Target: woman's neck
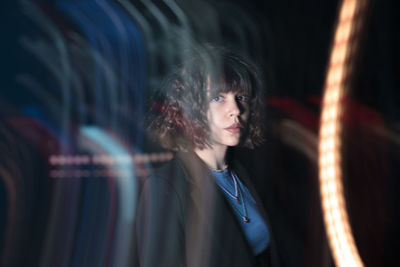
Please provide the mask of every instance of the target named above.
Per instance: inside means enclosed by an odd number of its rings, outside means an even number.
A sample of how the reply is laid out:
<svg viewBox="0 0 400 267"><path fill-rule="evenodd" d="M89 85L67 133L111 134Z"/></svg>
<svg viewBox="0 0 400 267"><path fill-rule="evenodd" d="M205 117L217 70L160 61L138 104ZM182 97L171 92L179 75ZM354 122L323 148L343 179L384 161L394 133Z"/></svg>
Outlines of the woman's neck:
<svg viewBox="0 0 400 267"><path fill-rule="evenodd" d="M194 151L201 160L205 162L208 167L213 170L224 170L227 166L226 159L227 149L226 145L222 147L211 147L200 150L201 149L195 149Z"/></svg>

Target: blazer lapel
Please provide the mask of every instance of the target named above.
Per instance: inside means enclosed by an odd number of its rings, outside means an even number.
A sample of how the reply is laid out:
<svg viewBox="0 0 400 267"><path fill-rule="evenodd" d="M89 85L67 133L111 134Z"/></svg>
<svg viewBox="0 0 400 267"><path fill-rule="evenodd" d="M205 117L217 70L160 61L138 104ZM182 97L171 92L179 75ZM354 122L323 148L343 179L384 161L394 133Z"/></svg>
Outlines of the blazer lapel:
<svg viewBox="0 0 400 267"><path fill-rule="evenodd" d="M263 218L268 224L269 227L268 218L268 217L266 213L261 200L258 195L258 194L249 178L248 174L244 169L240 163L236 161L234 161L233 168L234 170L237 174L239 178L249 191L259 207L259 211L261 214Z"/></svg>
<svg viewBox="0 0 400 267"><path fill-rule="evenodd" d="M206 194L209 189L213 188L213 183L211 175L206 165L195 153L185 152L179 152L177 155L178 160L178 164L180 164L183 169L185 173L186 178L189 184L190 196L194 205L199 206L199 201L204 198L205 192Z"/></svg>
<svg viewBox="0 0 400 267"><path fill-rule="evenodd" d="M241 180L246 186L256 202L259 207L259 211L261 214L268 227L270 238L270 243L269 248L271 248L271 262L272 266L279 266L279 262L277 254L275 240L272 231L270 222L263 204L256 190L252 183L249 179L247 173L240 163L236 161L234 161L234 169L237 173L238 176Z"/></svg>
<svg viewBox="0 0 400 267"><path fill-rule="evenodd" d="M211 257L212 250L210 249L214 243L213 221L215 218L211 215L215 206L216 188L212 177L206 165L193 153L181 153L183 152L177 154L178 163L183 169L188 185L190 200L188 204L186 227L185 225L186 238L187 266L209 266L209 261Z"/></svg>

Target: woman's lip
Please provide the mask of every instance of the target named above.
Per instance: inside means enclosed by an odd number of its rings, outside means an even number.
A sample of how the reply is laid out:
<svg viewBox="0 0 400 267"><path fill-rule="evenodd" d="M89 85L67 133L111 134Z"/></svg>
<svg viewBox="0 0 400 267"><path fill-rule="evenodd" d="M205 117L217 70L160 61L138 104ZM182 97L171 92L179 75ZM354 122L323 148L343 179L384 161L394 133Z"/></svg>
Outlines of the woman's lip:
<svg viewBox="0 0 400 267"><path fill-rule="evenodd" d="M238 126L231 126L224 129L232 133L240 133L242 129L242 127Z"/></svg>
<svg viewBox="0 0 400 267"><path fill-rule="evenodd" d="M233 123L233 124L225 128L225 129L232 128L242 128L242 125L239 123Z"/></svg>

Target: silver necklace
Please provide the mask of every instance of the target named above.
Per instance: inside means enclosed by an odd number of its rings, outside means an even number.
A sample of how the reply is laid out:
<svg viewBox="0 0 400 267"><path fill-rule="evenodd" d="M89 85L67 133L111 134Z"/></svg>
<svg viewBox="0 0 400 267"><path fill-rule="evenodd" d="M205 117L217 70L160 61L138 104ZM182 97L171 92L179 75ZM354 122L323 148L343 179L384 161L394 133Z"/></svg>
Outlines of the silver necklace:
<svg viewBox="0 0 400 267"><path fill-rule="evenodd" d="M237 181L232 171L230 171L230 175L232 178L234 183L235 191L235 196L222 186L220 184L220 188L222 188L228 195L236 200L237 204L242 204L243 214L234 206L236 205L231 205L235 210L242 218L244 223L246 223L250 222L250 219L248 217L246 206L244 201L243 194ZM240 201L239 202L239 197L242 200Z"/></svg>
<svg viewBox="0 0 400 267"><path fill-rule="evenodd" d="M231 177L233 181L235 190L235 194L234 195L227 190L227 189L220 185L220 186L228 195L236 200L237 204L240 204L239 197L238 184L235 177L234 176L230 170Z"/></svg>
<svg viewBox="0 0 400 267"><path fill-rule="evenodd" d="M244 199L243 194L240 188L240 185L238 185L238 193L241 199L242 207L243 211L243 215L236 207L233 206L235 209L239 214L242 218L244 223L249 223L250 221L250 219L248 217L247 211ZM231 173L231 176L234 177L233 173Z"/></svg>

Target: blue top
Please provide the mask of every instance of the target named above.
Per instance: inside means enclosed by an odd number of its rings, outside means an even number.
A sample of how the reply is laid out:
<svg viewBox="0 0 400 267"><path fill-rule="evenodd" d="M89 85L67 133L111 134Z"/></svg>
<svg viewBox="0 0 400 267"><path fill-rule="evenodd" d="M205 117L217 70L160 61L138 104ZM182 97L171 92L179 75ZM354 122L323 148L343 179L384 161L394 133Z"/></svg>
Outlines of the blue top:
<svg viewBox="0 0 400 267"><path fill-rule="evenodd" d="M223 171L217 171L211 170L212 173L217 183L220 187L231 205L236 216L243 230L245 235L251 246L255 255L261 253L268 245L270 241L270 235L266 224L259 210L256 202L246 187L241 182L235 173L227 168ZM239 194L239 204L233 197L235 194L235 185L231 174L235 176L237 183L237 190ZM247 223L243 221L245 214L249 220ZM245 202L241 202L243 198Z"/></svg>

